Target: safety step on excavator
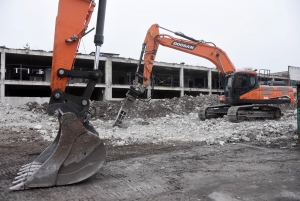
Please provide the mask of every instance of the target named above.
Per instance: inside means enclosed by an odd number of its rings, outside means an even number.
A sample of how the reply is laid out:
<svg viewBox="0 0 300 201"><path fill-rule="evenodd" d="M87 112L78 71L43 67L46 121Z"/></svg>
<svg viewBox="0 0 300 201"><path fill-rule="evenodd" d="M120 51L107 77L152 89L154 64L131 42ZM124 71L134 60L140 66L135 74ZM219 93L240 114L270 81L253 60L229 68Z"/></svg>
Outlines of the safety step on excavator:
<svg viewBox="0 0 300 201"><path fill-rule="evenodd" d="M54 141L32 162L21 167L13 183L11 190L22 190L40 187L47 187L72 184L76 183L88 178L96 173L103 165L106 155L104 144L96 130L92 126L89 121L95 114L95 109L90 107L90 98L95 86L102 74L98 68L100 53L100 48L103 43L104 38L103 34L105 17L106 4L106 0L99 0L96 30L94 41L96 47L94 65L94 70L90 71L84 71L74 70L73 67L80 41L82 37L91 31L86 31L96 4L93 0L59 0L58 7L58 13L56 19L50 86L52 91L47 111L49 115L58 115L59 125L59 131ZM81 97L65 93L67 83L69 78L81 78L89 80Z"/></svg>
<svg viewBox="0 0 300 201"><path fill-rule="evenodd" d="M282 83L274 82L260 83L258 77L256 70L250 69L237 70L225 52L213 43L202 40L197 40L191 37L187 36L180 32L174 32L159 26L158 24L153 24L148 30L143 43L138 65L133 83L128 91L113 126L120 126L129 112L136 99L150 101L152 95L149 91L153 89L153 83L151 80L152 70L159 45L160 45L190 54L204 58L212 62L216 67L220 74L220 80L224 91L224 95L220 97L224 103L214 106L202 107L198 115L201 120L222 117L227 114L230 122L237 122L252 119L277 119L282 116L280 108L272 105L277 104L294 103L294 95L292 87L286 86L282 86ZM166 34L159 33L159 28L163 29L181 37L180 39ZM143 70L141 71L143 55Z"/></svg>

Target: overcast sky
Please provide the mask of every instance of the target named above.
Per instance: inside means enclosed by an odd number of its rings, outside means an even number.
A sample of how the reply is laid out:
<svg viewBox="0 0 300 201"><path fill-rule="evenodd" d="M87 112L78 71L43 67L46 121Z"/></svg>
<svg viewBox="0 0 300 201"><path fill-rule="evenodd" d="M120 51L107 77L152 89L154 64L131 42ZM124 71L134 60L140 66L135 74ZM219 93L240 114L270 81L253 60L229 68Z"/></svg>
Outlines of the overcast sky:
<svg viewBox="0 0 300 201"><path fill-rule="evenodd" d="M252 67L258 69L269 69L273 72L288 71L288 65L300 67L300 0L294 0L176 0L107 0L106 15L104 33L104 43L101 48L101 52L118 53L121 57L138 59L146 32L151 25L155 23L170 30L181 32L196 39L212 42L225 51L237 69L245 67ZM9 48L22 48L28 43L31 49L52 50L54 34L55 20L57 13L58 0L0 0L0 11L1 15L0 26L0 46L5 46ZM202 66L215 67L212 63L199 57L160 46L157 56L156 61L175 63L185 62L185 64ZM93 41L94 31L84 38L79 51L87 54L96 50ZM96 9L89 26L89 28L95 27L96 21ZM160 33L170 34L162 29Z"/></svg>

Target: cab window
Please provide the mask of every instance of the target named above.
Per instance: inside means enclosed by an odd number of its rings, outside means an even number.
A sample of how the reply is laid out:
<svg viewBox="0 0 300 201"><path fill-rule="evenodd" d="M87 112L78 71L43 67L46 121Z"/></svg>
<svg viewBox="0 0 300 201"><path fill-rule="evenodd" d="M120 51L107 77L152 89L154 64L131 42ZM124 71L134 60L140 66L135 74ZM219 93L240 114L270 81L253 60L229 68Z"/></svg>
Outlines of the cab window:
<svg viewBox="0 0 300 201"><path fill-rule="evenodd" d="M242 86L242 88L247 87L247 75L245 74L237 74L235 80L235 87L241 88Z"/></svg>
<svg viewBox="0 0 300 201"><path fill-rule="evenodd" d="M253 89L254 88L256 84L256 80L255 75L250 75L250 84L249 85L250 89Z"/></svg>

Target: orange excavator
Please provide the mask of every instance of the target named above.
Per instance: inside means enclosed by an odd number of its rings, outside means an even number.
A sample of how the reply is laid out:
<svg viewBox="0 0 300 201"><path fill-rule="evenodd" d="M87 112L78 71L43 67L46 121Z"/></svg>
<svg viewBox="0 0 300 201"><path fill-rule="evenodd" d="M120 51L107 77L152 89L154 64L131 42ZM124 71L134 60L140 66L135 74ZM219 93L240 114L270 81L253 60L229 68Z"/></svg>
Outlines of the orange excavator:
<svg viewBox="0 0 300 201"><path fill-rule="evenodd" d="M97 172L103 165L106 155L106 151L104 145L97 132L89 122L89 119L93 117L94 111L90 106L90 98L97 82L102 75L98 67L100 52L100 48L103 43L103 35L106 4L106 0L99 0L96 31L94 41L96 47L94 65L93 71L79 71L73 69L77 50L82 37L91 31L86 31L95 6L94 0L59 0L58 7L55 30L52 65L51 81L50 86L52 91L47 111L49 115L57 114L59 121L59 131L54 141L32 162L21 167L13 183L11 190L22 190L40 187L47 187L72 184L88 178ZM81 97L64 92L69 78L80 78L87 79L88 83Z"/></svg>
<svg viewBox="0 0 300 201"><path fill-rule="evenodd" d="M191 37L187 36L180 32L174 32L159 26L158 24L153 24L148 30L143 44L140 58L134 81L127 94L124 102L120 109L114 124L116 126L120 126L136 99L143 99L145 96L149 101L149 89L151 89L151 78L152 70L159 45L174 49L204 58L210 61L216 66L220 73L221 81L224 90L224 94L221 98L225 104L201 108L198 115L201 120L220 117L227 115L231 122L237 122L249 119L266 119L264 118L276 119L281 117L281 111L279 107L272 106L273 104L294 103L294 95L292 87L284 86L280 83L281 86L274 86L279 82L267 82L262 85L259 81L256 70L237 70L225 52L213 43L202 40L197 40ZM159 33L159 28L163 29L183 38L183 39L178 38L165 34ZM143 73L138 72L142 65L142 59L144 55L144 64Z"/></svg>

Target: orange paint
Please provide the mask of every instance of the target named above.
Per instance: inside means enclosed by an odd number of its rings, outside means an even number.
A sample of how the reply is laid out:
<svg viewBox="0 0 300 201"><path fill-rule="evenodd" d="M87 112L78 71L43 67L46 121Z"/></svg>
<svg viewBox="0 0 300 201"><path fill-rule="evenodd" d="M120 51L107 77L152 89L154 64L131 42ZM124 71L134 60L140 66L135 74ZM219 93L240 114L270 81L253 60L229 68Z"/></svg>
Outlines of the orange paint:
<svg viewBox="0 0 300 201"><path fill-rule="evenodd" d="M66 77L61 78L57 76L57 70L60 68L71 70L73 67L74 58L77 52L78 47L84 31L88 25L93 11L95 6L96 5L89 0L60 0L58 7L58 13L56 19L53 52L52 65L52 70L50 83L51 91L58 89L65 91L66 86L68 78ZM65 39L70 39L75 34L78 38L76 41L67 43Z"/></svg>

